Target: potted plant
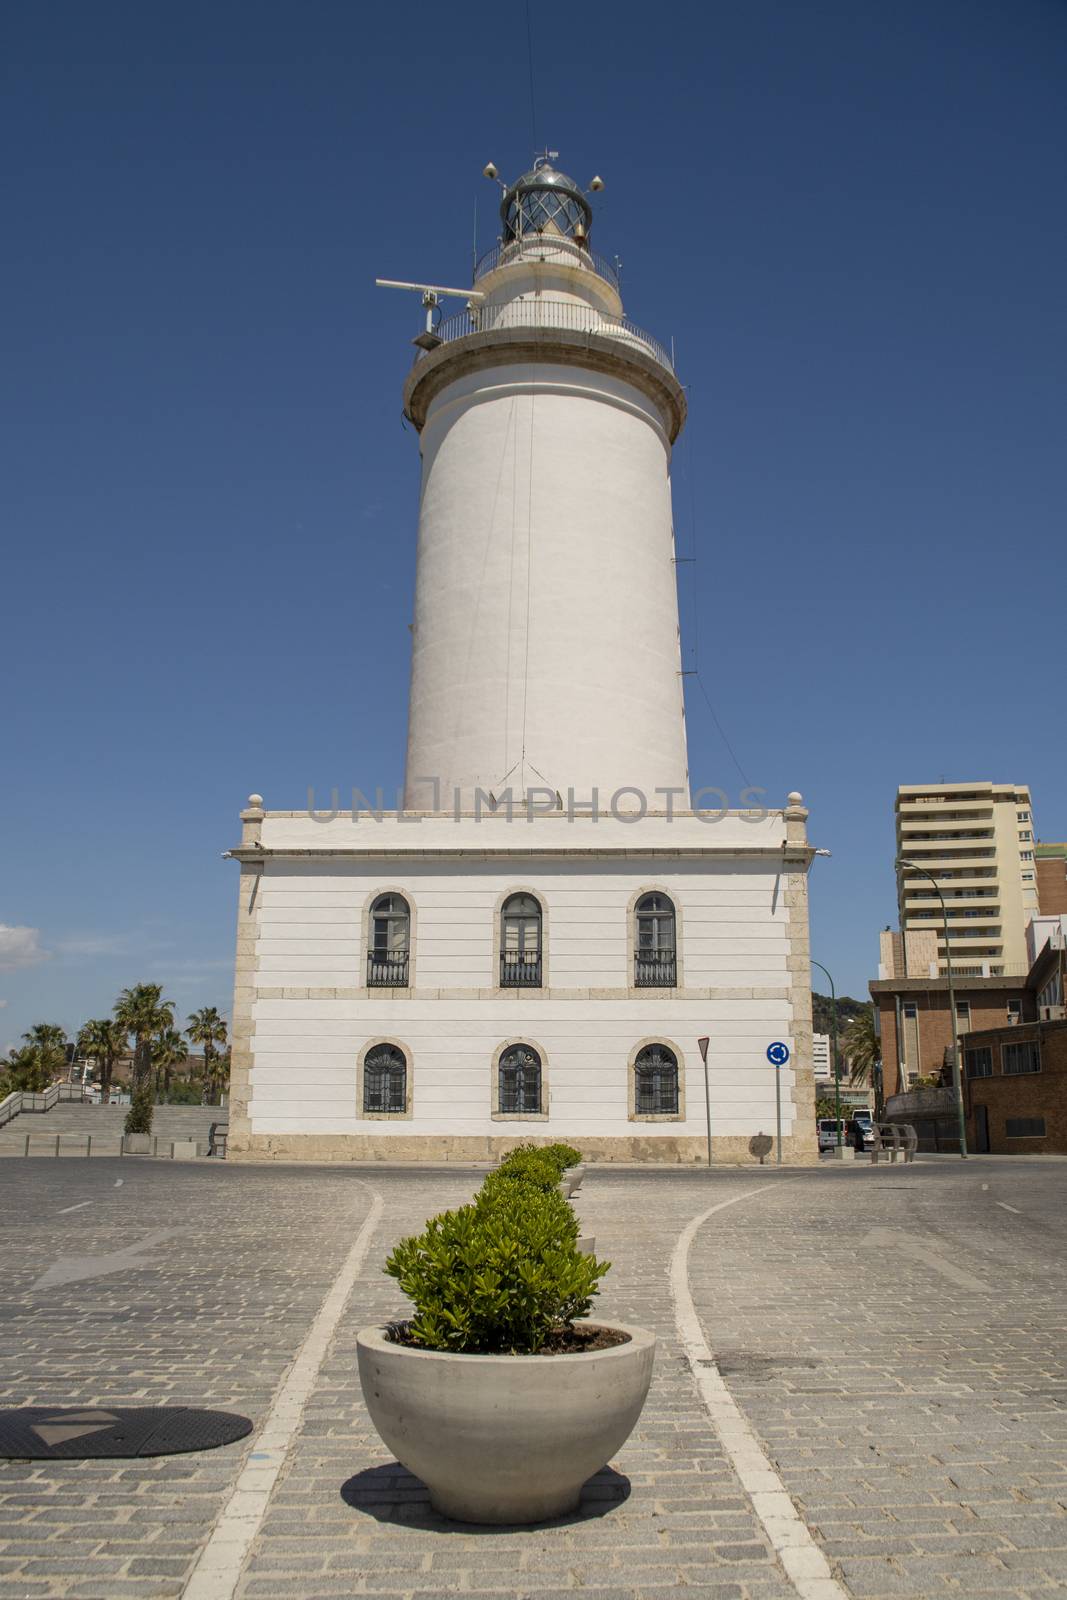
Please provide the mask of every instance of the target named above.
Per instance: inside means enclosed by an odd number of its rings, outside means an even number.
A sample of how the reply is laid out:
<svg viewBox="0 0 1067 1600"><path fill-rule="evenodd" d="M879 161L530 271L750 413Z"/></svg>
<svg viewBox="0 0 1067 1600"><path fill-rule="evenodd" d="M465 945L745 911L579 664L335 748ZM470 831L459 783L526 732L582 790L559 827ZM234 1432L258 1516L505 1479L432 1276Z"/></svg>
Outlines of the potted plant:
<svg viewBox="0 0 1067 1600"><path fill-rule="evenodd" d="M635 1427L650 1385L656 1336L634 1327L592 1325L585 1320L609 1264L579 1250L575 1214L542 1169L519 1163L526 1177L495 1170L471 1204L431 1219L423 1233L399 1242L384 1266L414 1304L410 1319L360 1331L357 1358L364 1397L376 1430L399 1461L426 1483L435 1509L462 1522L528 1524L561 1515L577 1507L583 1484L611 1458Z"/></svg>

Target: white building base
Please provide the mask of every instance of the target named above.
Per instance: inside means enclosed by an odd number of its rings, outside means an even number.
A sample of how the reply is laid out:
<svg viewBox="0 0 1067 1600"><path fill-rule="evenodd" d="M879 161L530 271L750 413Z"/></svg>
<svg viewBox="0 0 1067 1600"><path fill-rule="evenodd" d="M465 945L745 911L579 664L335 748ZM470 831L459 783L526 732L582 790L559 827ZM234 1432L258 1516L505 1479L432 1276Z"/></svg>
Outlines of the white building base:
<svg viewBox="0 0 1067 1600"><path fill-rule="evenodd" d="M743 813L591 818L556 812L523 817L391 813L314 819L306 813L269 813L256 803L243 813L238 945L228 1158L240 1160L438 1162L485 1162L522 1141L577 1143L588 1160L693 1163L706 1161L706 1104L699 1038L706 1034L714 1160L751 1162L747 1141L756 1133L775 1134L775 1070L765 1054L772 1041L785 1041L792 1057L781 1073L783 1160L816 1162L806 875L812 856L799 795L786 809L755 818ZM537 989L501 987L499 918L504 899L518 891L534 895L543 906L543 981ZM650 890L669 895L677 917L677 983L661 990L635 984L634 906ZM367 986L370 907L382 892L402 894L411 908L410 962L404 989ZM536 1050L542 1062L542 1109L522 1116L501 1114L494 1089L500 1053L518 1041ZM651 1042L667 1046L680 1064L677 1112L643 1116L636 1107L634 1062ZM362 1058L382 1042L397 1046L407 1061L406 1108L393 1113L363 1111Z"/></svg>

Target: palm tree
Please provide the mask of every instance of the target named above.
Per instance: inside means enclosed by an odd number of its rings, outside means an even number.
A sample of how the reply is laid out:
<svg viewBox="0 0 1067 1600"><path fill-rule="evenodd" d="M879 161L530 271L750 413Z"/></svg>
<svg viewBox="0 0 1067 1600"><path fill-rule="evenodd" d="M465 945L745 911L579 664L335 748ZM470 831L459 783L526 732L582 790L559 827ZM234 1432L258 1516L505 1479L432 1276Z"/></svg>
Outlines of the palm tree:
<svg viewBox="0 0 1067 1600"><path fill-rule="evenodd" d="M92 1057L99 1067L102 1104L106 1104L109 1096L115 1061L126 1047L126 1034L119 1023L109 1018L87 1020L78 1034L78 1048L84 1055Z"/></svg>
<svg viewBox="0 0 1067 1600"><path fill-rule="evenodd" d="M51 1074L39 1047L33 1044L27 1044L18 1049L12 1048L7 1059L0 1062L0 1100L15 1091L38 1092L47 1088L51 1080Z"/></svg>
<svg viewBox="0 0 1067 1600"><path fill-rule="evenodd" d="M157 984L137 984L122 991L114 1007L116 1021L126 1035L133 1035L135 1040L131 1086L131 1111L127 1121L127 1132L149 1132L151 1127L152 1105L152 1040L174 1025L174 1003L162 999L162 986Z"/></svg>
<svg viewBox="0 0 1067 1600"><path fill-rule="evenodd" d="M66 1066L68 1040L65 1030L59 1025L39 1023L32 1026L22 1037L28 1049L36 1052L43 1069L48 1075L49 1082L60 1076Z"/></svg>
<svg viewBox="0 0 1067 1600"><path fill-rule="evenodd" d="M875 1030L873 1008L857 1013L850 1021L843 1035L844 1053L850 1067L850 1080L854 1083L876 1085L880 1077L881 1051L881 1039Z"/></svg>
<svg viewBox="0 0 1067 1600"><path fill-rule="evenodd" d="M173 1069L187 1059L188 1049L182 1034L174 1028L169 1028L162 1031L153 1043L152 1052L153 1063L157 1070L162 1087L162 1098L165 1102L169 1099ZM157 1081L157 1094L159 1085Z"/></svg>
<svg viewBox="0 0 1067 1600"><path fill-rule="evenodd" d="M186 1032L191 1041L202 1045L204 1056L204 1104L215 1104L216 1082L216 1072L213 1064L216 1057L216 1045L225 1046L227 1039L227 1026L215 1007L205 1007L189 1016Z"/></svg>

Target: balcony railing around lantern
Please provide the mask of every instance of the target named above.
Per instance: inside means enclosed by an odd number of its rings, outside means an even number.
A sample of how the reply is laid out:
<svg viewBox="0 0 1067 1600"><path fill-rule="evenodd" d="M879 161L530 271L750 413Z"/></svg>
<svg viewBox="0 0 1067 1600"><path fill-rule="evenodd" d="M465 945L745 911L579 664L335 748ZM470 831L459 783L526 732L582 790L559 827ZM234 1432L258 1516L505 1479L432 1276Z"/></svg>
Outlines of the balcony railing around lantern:
<svg viewBox="0 0 1067 1600"><path fill-rule="evenodd" d="M676 953L674 949L661 949L653 951L639 951L635 953L635 987L675 987L677 983L677 970Z"/></svg>
<svg viewBox="0 0 1067 1600"><path fill-rule="evenodd" d="M369 951L367 958L367 987L408 988L409 954L407 949L390 951Z"/></svg>
<svg viewBox="0 0 1067 1600"><path fill-rule="evenodd" d="M474 271L474 282L500 267L529 262L551 264L571 265L593 272L607 281L618 291L620 287L618 269L603 257L564 235L542 234L527 234L518 240L501 242L479 259Z"/></svg>
<svg viewBox="0 0 1067 1600"><path fill-rule="evenodd" d="M518 300L500 304L475 305L442 321L433 331L439 343L447 343L477 333L531 329L558 329L618 339L620 345L640 348L673 373L674 367L668 353L658 341L625 318L612 317L584 304L546 300ZM416 359L424 359L428 351L420 350Z"/></svg>
<svg viewBox="0 0 1067 1600"><path fill-rule="evenodd" d="M500 979L501 987L542 987L542 962L541 951L531 953L502 952L500 959Z"/></svg>

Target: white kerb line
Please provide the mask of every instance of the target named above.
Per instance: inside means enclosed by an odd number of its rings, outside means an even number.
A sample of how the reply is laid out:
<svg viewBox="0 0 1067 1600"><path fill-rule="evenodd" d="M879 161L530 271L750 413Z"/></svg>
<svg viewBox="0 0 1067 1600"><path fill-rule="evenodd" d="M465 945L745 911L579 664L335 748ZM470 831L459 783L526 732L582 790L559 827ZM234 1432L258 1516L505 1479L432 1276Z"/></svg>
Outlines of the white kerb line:
<svg viewBox="0 0 1067 1600"><path fill-rule="evenodd" d="M328 1292L293 1363L278 1389L270 1410L241 1471L229 1499L219 1515L182 1594L185 1600L229 1600L234 1595L246 1556L263 1521L271 1496L321 1367L363 1263L383 1209L382 1196L373 1190L371 1209Z"/></svg>
<svg viewBox="0 0 1067 1600"><path fill-rule="evenodd" d="M737 1476L785 1572L801 1600L849 1600L848 1592L833 1576L825 1555L816 1543L749 1424L724 1382L705 1338L687 1280L689 1249L698 1230L714 1213L782 1185L778 1183L765 1184L713 1205L692 1219L680 1235L671 1258L670 1277L676 1327L705 1408Z"/></svg>

